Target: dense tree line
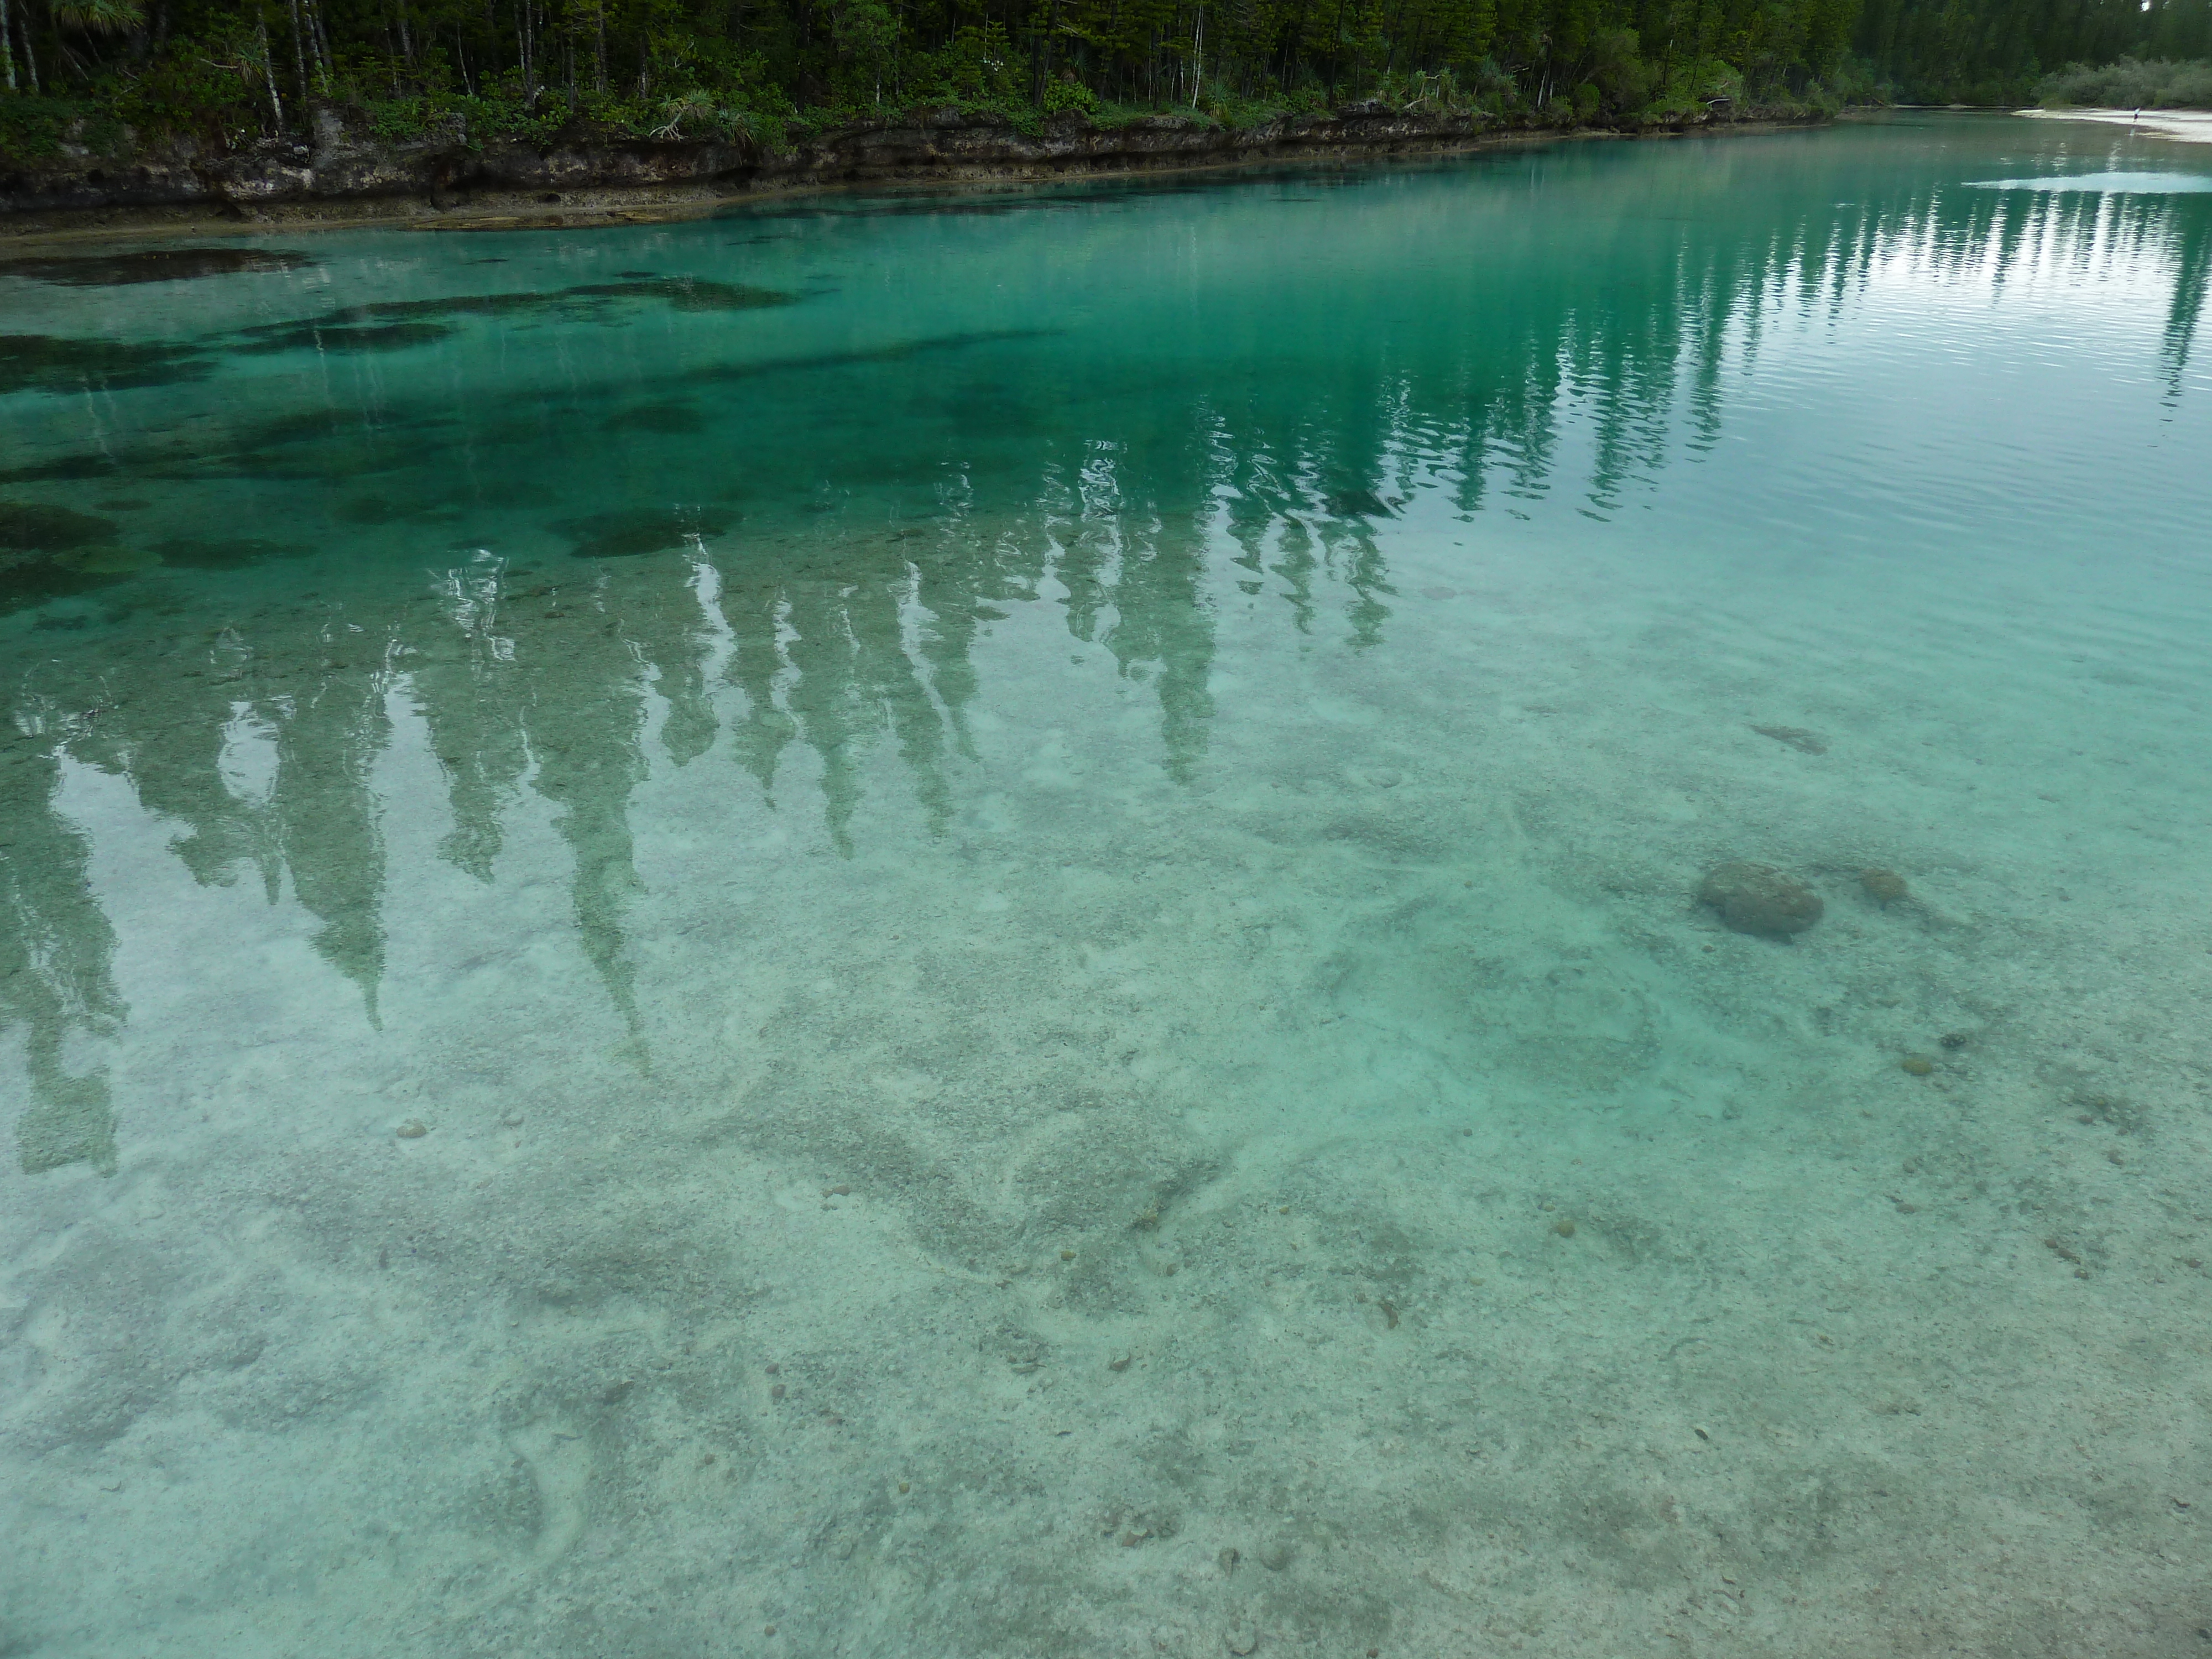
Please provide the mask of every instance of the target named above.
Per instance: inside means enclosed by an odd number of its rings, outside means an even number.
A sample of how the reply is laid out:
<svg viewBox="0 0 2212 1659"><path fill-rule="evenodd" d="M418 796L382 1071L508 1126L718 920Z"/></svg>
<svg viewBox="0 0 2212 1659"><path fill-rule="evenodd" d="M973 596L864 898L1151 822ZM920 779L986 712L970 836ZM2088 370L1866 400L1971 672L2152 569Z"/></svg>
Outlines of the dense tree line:
<svg viewBox="0 0 2212 1659"><path fill-rule="evenodd" d="M1545 120L1681 117L1722 106L1827 105L1857 98L2021 103L2068 65L2212 57L2212 0L0 0L0 156L54 149L62 134L184 131L228 146L303 130L318 105L350 106L392 138L446 130L476 142L504 135L544 137L577 122L640 137L741 136L775 146L806 131L925 104L996 110L1021 123L1073 107L1107 121L1169 108L1225 122L1368 98ZM2188 88L2204 78L2185 74L2151 82Z"/></svg>
<svg viewBox="0 0 2212 1659"><path fill-rule="evenodd" d="M1689 113L1722 102L1832 101L1852 72L1849 52L1860 0L2 0L8 90L22 98L88 100L136 127L186 129L230 144L301 128L317 104L362 107L393 136L443 121L464 123L473 137L551 131L579 118L644 136L747 132L762 140L921 104L994 107L1029 119L1076 107L1106 120L1170 109L1228 121L1376 95L1401 105L1493 109L1565 119L1622 112Z"/></svg>
<svg viewBox="0 0 2212 1659"><path fill-rule="evenodd" d="M2003 105L2064 99L2069 88L2060 73L2070 65L2106 65L2129 57L2169 60L2212 58L2212 0L1863 0L1856 48L1897 96L1911 100ZM2162 78L2185 89L2181 101L2197 102L2186 91L2203 79L2184 75ZM2139 96L2130 102L2158 101Z"/></svg>

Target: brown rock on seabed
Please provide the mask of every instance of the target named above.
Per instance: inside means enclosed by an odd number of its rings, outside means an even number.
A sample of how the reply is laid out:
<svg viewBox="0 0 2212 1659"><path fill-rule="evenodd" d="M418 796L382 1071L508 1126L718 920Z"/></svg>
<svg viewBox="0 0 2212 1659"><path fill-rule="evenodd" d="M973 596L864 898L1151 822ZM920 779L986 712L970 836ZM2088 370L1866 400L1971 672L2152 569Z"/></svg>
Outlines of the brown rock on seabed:
<svg viewBox="0 0 2212 1659"><path fill-rule="evenodd" d="M1905 898L1909 895L1906 881L1895 872L1885 868L1871 867L1861 871L1860 881L1868 896L1883 904Z"/></svg>
<svg viewBox="0 0 2212 1659"><path fill-rule="evenodd" d="M1725 926L1735 932L1764 937L1787 938L1809 928L1821 919L1825 907L1819 896L1771 866L1747 861L1731 861L1715 867L1705 878L1698 891L1699 901L1717 909Z"/></svg>

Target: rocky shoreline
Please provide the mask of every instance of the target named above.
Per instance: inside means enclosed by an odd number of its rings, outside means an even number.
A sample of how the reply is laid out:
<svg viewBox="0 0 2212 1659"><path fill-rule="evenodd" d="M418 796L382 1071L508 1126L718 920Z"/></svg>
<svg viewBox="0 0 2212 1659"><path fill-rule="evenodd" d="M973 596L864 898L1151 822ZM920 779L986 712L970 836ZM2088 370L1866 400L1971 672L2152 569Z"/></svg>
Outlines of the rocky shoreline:
<svg viewBox="0 0 2212 1659"><path fill-rule="evenodd" d="M1753 110L1668 125L1577 127L1478 115L1407 112L1373 103L1228 130L1198 117L1164 114L1107 127L1067 112L1024 131L998 118L948 111L831 132L784 153L765 153L744 140L653 142L584 136L549 144L501 141L472 145L459 132L407 143L381 143L362 134L338 110L319 111L313 142L270 141L241 151L221 152L184 141L119 161L79 149L46 167L0 166L0 239L390 222L425 228L514 228L660 220L703 214L751 196L849 185L981 183L1291 161L1377 159L1577 137L1655 137L1810 125L1822 118Z"/></svg>

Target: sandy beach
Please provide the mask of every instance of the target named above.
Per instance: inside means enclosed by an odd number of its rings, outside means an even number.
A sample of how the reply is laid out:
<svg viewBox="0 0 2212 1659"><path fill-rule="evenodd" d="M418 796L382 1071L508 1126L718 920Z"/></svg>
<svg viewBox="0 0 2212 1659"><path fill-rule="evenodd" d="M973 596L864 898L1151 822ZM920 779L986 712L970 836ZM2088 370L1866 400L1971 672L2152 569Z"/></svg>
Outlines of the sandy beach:
<svg viewBox="0 0 2212 1659"><path fill-rule="evenodd" d="M2023 116L2037 119L2094 122L2135 128L2143 132L2185 143L2212 143L2212 112L2180 110L2083 109L2030 109L2016 112Z"/></svg>

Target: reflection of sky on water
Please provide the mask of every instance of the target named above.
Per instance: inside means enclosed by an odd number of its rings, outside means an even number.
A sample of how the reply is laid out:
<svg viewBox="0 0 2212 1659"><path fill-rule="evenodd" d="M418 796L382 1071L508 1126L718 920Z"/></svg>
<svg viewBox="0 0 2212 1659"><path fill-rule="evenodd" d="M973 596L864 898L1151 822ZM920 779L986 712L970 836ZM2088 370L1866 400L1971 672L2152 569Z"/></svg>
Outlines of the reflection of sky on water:
<svg viewBox="0 0 2212 1659"><path fill-rule="evenodd" d="M1970 181L1971 187L1987 190L2160 195L2212 193L2212 176L2189 173L2142 172L2102 172L2081 174Z"/></svg>

